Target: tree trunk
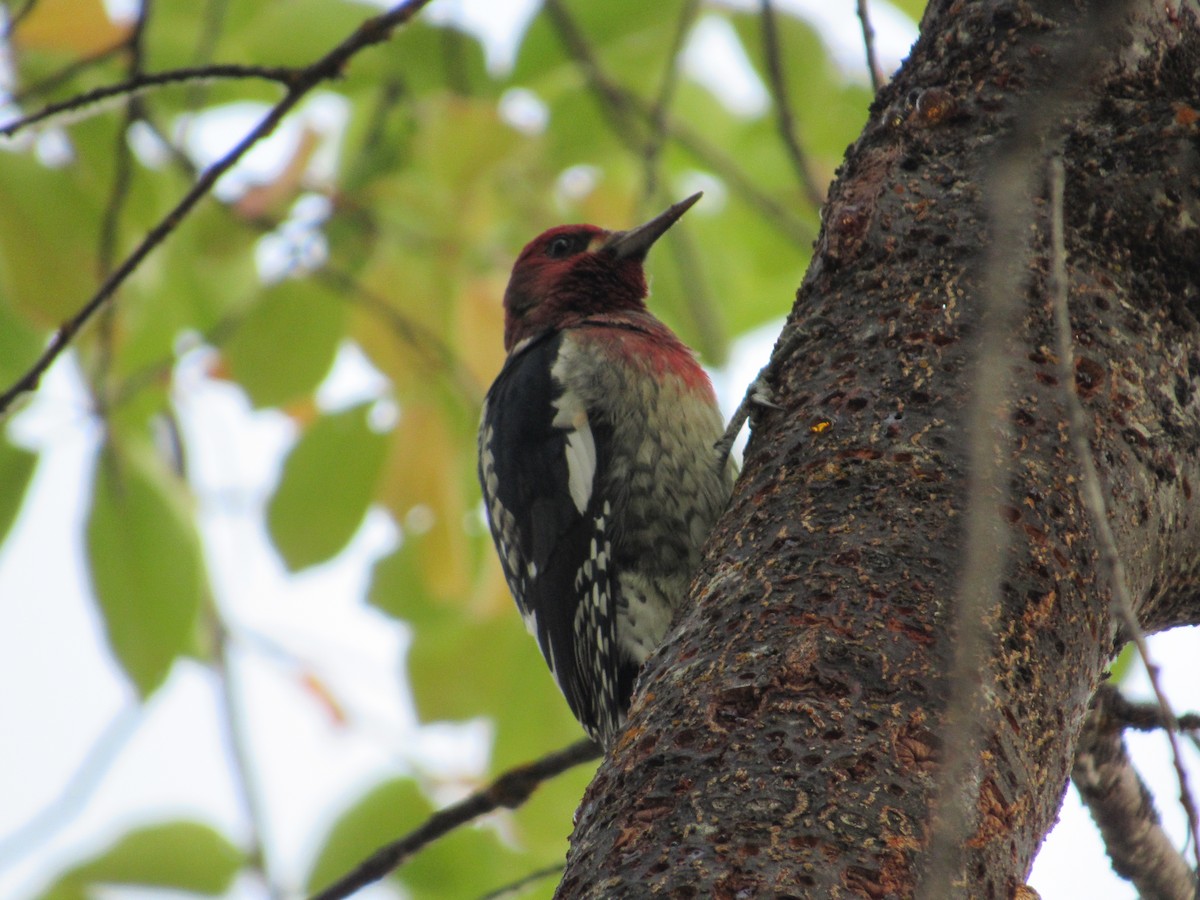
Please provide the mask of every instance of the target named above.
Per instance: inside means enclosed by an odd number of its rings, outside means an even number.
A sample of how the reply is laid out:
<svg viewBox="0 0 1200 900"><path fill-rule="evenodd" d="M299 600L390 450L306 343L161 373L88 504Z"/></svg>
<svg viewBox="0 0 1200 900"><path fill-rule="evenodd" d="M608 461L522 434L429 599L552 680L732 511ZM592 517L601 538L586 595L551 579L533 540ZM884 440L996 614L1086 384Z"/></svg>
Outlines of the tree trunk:
<svg viewBox="0 0 1200 900"><path fill-rule="evenodd" d="M1200 620L1200 402L1200 14L1194 0L1081 10L1061 0L933 0L910 59L878 99L829 196L821 237L777 352L770 381L781 410L758 413L741 480L693 586L695 602L643 674L628 728L595 777L581 805L559 897L832 897L913 895L929 871L941 772L959 734L945 740L964 566L975 362L987 319L989 253L1006 228L1016 234L1016 309L1005 368L987 372L1007 397L997 458L1005 467L1007 494L981 507L1007 546L978 665L977 745L958 788L968 816L951 864L956 896L1010 898L1023 881L1064 795L1080 723L1106 665L1123 643L1078 487L1079 464L1067 441L1051 308L1047 160L1060 151L1065 161L1065 232L1078 391L1088 416L1091 444L1138 618L1148 632ZM995 172L1023 152L1029 163L1019 222L998 222L989 190L1004 192Z"/></svg>

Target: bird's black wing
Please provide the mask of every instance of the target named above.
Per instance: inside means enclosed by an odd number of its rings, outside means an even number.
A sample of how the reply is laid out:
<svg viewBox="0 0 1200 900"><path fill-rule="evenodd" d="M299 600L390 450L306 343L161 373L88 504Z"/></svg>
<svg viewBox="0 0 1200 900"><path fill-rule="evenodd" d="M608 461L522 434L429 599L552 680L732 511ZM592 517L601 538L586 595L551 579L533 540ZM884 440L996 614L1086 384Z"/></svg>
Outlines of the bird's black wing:
<svg viewBox="0 0 1200 900"><path fill-rule="evenodd" d="M565 338L560 332L544 335L510 358L488 393L480 429L479 472L489 523L510 589L574 714L591 736L606 740L617 727L618 708L624 709L635 672L619 661L615 631L618 581L612 567L607 531L612 521L600 491L609 462L611 424L590 416L551 374Z"/></svg>

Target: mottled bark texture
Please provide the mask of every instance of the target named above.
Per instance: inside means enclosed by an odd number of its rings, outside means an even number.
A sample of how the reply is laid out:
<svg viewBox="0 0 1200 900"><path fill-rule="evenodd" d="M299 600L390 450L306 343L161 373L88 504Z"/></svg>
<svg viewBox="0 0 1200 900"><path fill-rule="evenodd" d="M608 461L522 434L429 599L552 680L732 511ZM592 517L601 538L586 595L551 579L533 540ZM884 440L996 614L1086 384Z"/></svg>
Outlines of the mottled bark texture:
<svg viewBox="0 0 1200 900"><path fill-rule="evenodd" d="M1078 390L1093 424L1091 442L1139 617L1148 632L1200 620L1200 370L1200 20L1195 2L1137 2L1092 78L1058 69L1088 18L1086 5L1052 0L933 0L911 58L881 96L832 189L815 255L785 330L772 382L781 410L758 415L741 480L692 588L697 601L645 669L628 728L585 793L560 897L887 897L912 895L927 868L955 632L954 599L960 576L972 366L982 313L981 270L992 232L982 189L1004 135L1065 77L1079 78L1043 149L1064 154L1066 234ZM1071 769L1075 740L1105 665L1121 645L1066 436L1047 279L1049 218L1043 186L1028 224L1030 247L1011 368L988 376L1011 380L1010 494L1000 506L1011 545L980 668L981 748L965 785L974 812L963 845L960 897L1012 898L1055 816Z"/></svg>

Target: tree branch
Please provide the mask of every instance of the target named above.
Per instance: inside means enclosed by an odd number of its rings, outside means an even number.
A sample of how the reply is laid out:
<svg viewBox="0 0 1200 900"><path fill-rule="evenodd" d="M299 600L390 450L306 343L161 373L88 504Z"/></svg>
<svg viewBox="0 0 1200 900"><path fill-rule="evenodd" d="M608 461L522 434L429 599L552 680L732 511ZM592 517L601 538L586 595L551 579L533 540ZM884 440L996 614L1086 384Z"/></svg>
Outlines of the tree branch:
<svg viewBox="0 0 1200 900"><path fill-rule="evenodd" d="M523 804L543 782L577 765L600 757L603 751L591 740L582 740L533 762L506 772L484 789L433 814L427 821L404 837L382 847L361 863L351 872L314 896L313 900L340 900L360 889L385 877L416 852L455 829L485 814L501 808L513 809Z"/></svg>
<svg viewBox="0 0 1200 900"><path fill-rule="evenodd" d="M175 206L143 239L137 247L108 277L93 296L78 312L59 327L47 348L29 370L0 396L0 415L6 412L17 398L36 389L44 372L63 352L77 333L110 299L116 290L154 249L168 236L197 202L209 192L220 177L231 168L257 143L271 133L296 104L321 82L338 77L346 64L363 49L386 41L397 27L407 22L431 0L406 0L384 13L366 20L350 35L319 60L296 72L286 94L234 148L203 171L194 185Z"/></svg>
<svg viewBox="0 0 1200 900"><path fill-rule="evenodd" d="M873 91L877 95L881 87L881 77L875 51L874 40L874 30L870 22L868 7L868 0L856 0L857 15L860 21L867 66Z"/></svg>
<svg viewBox="0 0 1200 900"><path fill-rule="evenodd" d="M1100 553L1099 570L1110 587L1113 613L1136 648L1145 668L1162 715L1180 791L1179 800L1186 814L1195 858L1200 864L1200 835L1197 831L1197 814L1177 738L1178 723L1160 682L1158 666L1153 662L1129 592L1124 567L1110 523L1107 508L1089 441L1087 418L1075 387L1075 360L1068 302L1068 284L1063 218L1064 173L1062 160L1056 157L1051 164L1052 261L1051 287L1057 343L1059 374L1067 415L1069 442L1080 467L1080 493L1096 535Z"/></svg>
<svg viewBox="0 0 1200 900"><path fill-rule="evenodd" d="M769 84L775 105L777 128L801 187L808 201L816 210L824 203L824 192L818 188L807 157L800 144L797 134L788 91L772 0L761 0L761 11L762 37Z"/></svg>
<svg viewBox="0 0 1200 900"><path fill-rule="evenodd" d="M1168 728L1167 721L1160 706L1156 703L1134 703L1118 692L1114 691L1105 700L1105 714L1122 727L1144 732ZM1178 716L1175 723L1180 731L1185 733L1200 732L1200 713L1187 713Z"/></svg>
<svg viewBox="0 0 1200 900"><path fill-rule="evenodd" d="M1133 884L1141 895L1149 900L1194 900L1197 894L1196 876L1163 830L1150 793L1132 766L1123 741L1121 711L1129 705L1114 687L1105 683L1097 690L1079 738L1071 777L1100 832L1115 871Z"/></svg>
<svg viewBox="0 0 1200 900"><path fill-rule="evenodd" d="M0 136L11 137L26 128L57 116L82 110L114 98L135 96L153 87L175 84L190 84L233 79L260 79L272 81L290 87L300 79L306 69L236 64L212 64L200 66L180 68L157 73L136 73L122 82L102 86L47 105L41 109L0 126ZM116 50L124 49L128 44L123 42Z"/></svg>

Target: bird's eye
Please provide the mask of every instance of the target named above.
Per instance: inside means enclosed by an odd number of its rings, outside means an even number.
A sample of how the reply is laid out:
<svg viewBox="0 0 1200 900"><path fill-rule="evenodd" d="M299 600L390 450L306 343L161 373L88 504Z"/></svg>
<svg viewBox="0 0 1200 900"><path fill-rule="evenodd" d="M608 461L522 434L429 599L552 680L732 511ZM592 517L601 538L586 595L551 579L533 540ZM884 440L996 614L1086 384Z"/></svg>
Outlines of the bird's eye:
<svg viewBox="0 0 1200 900"><path fill-rule="evenodd" d="M566 236L558 236L551 241L546 250L546 256L553 258L562 258L571 254L573 250L575 242L570 238Z"/></svg>

